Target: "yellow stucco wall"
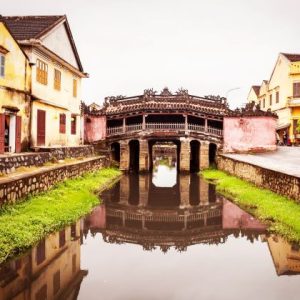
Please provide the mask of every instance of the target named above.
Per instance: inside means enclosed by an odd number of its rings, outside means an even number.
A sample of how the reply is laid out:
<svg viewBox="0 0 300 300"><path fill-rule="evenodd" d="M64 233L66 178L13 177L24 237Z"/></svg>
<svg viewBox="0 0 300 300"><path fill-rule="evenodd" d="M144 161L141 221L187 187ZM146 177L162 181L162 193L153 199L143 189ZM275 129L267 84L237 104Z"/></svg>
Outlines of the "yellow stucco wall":
<svg viewBox="0 0 300 300"><path fill-rule="evenodd" d="M0 21L0 45L9 51L5 56L5 74L4 78L0 77L0 113L8 113L6 109L2 106L8 106L17 107L20 111L16 114L22 117L22 127L21 136L22 148L26 150L29 139L30 100L30 97L23 92L30 93L31 70L28 60L14 39L10 34L5 25Z"/></svg>
<svg viewBox="0 0 300 300"><path fill-rule="evenodd" d="M258 101L258 99L257 95L254 90L252 87L248 95L247 102L251 103L252 102L254 101L257 105Z"/></svg>
<svg viewBox="0 0 300 300"><path fill-rule="evenodd" d="M77 116L76 129L76 135L71 134L71 111L65 109L61 109L50 105L47 105L38 101L33 101L32 108L32 118L31 139L32 145L37 145L37 110L42 110L46 111L46 126L45 145L46 147L63 146L76 146L80 144L80 116ZM59 133L59 116L60 112L66 114L66 134Z"/></svg>
<svg viewBox="0 0 300 300"><path fill-rule="evenodd" d="M39 83L36 78L36 66L32 66L32 81L31 85L32 93L37 100L33 101L32 110L31 143L33 147L37 146L37 110L40 109L46 110L46 140L45 145L46 147L55 146L76 146L82 143L80 126L81 122L80 112L81 94L81 78L77 76L68 69L46 56L35 50L26 50L32 62L36 62L38 58L48 65L48 81L47 85ZM59 113L66 113L66 134L60 134L59 132ZM57 69L61 72L61 90L54 89L54 70ZM71 114L77 114L77 127L75 136L71 134ZM73 97L73 79L77 79L77 96Z"/></svg>
<svg viewBox="0 0 300 300"><path fill-rule="evenodd" d="M293 120L300 119L300 98L299 101L299 107L295 107L294 105L291 105L291 101L293 101L293 83L300 81L300 62L290 62L284 55L280 54L279 55L268 83L263 82L261 86L258 101L264 102L263 101L265 98L265 108L262 104L260 109L266 110L270 109L275 112L278 116L278 120L277 125L279 127L285 124L290 124L289 131L288 129L289 136L292 142L296 142L295 141L296 136L294 136ZM276 92L279 92L279 103L276 103ZM272 95L272 105L270 105L270 95ZM250 101L249 95L247 100Z"/></svg>

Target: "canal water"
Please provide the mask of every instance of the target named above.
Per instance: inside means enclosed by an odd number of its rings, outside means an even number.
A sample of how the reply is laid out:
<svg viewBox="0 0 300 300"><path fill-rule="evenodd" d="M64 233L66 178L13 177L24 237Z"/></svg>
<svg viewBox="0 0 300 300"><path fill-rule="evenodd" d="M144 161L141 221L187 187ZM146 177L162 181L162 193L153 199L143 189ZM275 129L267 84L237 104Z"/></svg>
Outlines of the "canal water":
<svg viewBox="0 0 300 300"><path fill-rule="evenodd" d="M157 160L152 174L144 175L130 174L122 177L118 183L100 196L105 202L95 208L91 214L59 232L50 235L22 256L3 264L0 268L0 299L167 299L300 299L300 249L298 244L290 244L280 237L268 234L266 227L247 213L223 197L217 194L214 186L204 181L196 174L178 175L175 162L171 159Z"/></svg>

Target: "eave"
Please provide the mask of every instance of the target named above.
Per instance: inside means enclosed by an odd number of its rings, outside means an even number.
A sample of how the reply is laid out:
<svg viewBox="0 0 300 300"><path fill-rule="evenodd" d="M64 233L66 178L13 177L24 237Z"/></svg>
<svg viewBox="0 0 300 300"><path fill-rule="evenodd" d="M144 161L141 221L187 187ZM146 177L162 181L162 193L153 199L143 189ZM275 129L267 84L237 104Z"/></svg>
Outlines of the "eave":
<svg viewBox="0 0 300 300"><path fill-rule="evenodd" d="M42 46L42 41L34 39L30 39L32 40L25 40L19 41L19 44L26 47L30 46L37 49L50 58L56 61L81 78L88 78L90 74L82 72L78 69L65 60L43 45Z"/></svg>

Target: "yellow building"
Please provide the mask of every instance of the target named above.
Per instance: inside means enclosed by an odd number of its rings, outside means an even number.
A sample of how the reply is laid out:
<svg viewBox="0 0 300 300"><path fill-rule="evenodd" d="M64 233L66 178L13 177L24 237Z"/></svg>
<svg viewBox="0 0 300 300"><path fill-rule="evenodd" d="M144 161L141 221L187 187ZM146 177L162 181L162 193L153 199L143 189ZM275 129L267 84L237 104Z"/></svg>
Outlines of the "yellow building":
<svg viewBox="0 0 300 300"><path fill-rule="evenodd" d="M299 245L295 244L288 243L287 241L280 237L274 236L267 237L267 241L276 271L277 275L295 275L300 273L300 252Z"/></svg>
<svg viewBox="0 0 300 300"><path fill-rule="evenodd" d="M83 130L82 126L83 122L81 114L81 79L88 76L83 70L80 60L66 16L19 16L9 17L5 16L3 19L29 58L32 67L31 94L31 147L79 146L83 141Z"/></svg>
<svg viewBox="0 0 300 300"><path fill-rule="evenodd" d="M300 131L297 130L297 123L300 118L300 54L294 54L280 53L269 80L268 81L264 80L260 86L259 93L257 86L252 86L248 95L248 102L254 101L260 104L261 109L274 111L278 116L277 130L281 137L282 137L284 131L286 131L291 142L296 143L300 143Z"/></svg>
<svg viewBox="0 0 300 300"><path fill-rule="evenodd" d="M30 124L30 82L31 72L28 58L25 53L19 46L17 42L5 24L0 19L0 153L9 152L19 152L22 150L27 149L29 142L29 136L30 132L29 128Z"/></svg>
<svg viewBox="0 0 300 300"><path fill-rule="evenodd" d="M25 255L1 265L0 268L0 300L6 300L13 299L17 300L38 299L76 299L83 279L88 273L86 270L81 270L80 263L80 220L78 222L56 233L50 235L41 241Z"/></svg>

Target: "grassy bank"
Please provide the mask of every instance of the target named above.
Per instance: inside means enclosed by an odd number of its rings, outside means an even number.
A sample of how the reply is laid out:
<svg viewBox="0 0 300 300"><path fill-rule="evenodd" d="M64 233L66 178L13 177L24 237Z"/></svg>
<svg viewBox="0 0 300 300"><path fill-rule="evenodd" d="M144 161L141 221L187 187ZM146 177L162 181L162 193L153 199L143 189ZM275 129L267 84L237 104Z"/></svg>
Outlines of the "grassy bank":
<svg viewBox="0 0 300 300"><path fill-rule="evenodd" d="M262 189L257 187L252 184L218 170L213 170L209 169L201 173L205 179L215 181L217 184L217 191L233 201L259 219L269 224L270 224L270 230L281 235L291 241L295 241L300 242L300 205L288 198L277 194L266 189Z"/></svg>
<svg viewBox="0 0 300 300"><path fill-rule="evenodd" d="M52 232L56 231L73 222L82 216L90 212L93 207L99 203L99 199L96 192L105 187L121 174L119 170L113 169L103 169L96 172L88 173L81 177L74 179L70 179L58 184L52 189L45 193L35 196L31 196L26 201L12 206L8 206L0 210L0 264L8 257L12 256L21 252L33 245L46 235Z"/></svg>

